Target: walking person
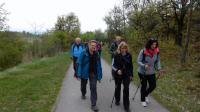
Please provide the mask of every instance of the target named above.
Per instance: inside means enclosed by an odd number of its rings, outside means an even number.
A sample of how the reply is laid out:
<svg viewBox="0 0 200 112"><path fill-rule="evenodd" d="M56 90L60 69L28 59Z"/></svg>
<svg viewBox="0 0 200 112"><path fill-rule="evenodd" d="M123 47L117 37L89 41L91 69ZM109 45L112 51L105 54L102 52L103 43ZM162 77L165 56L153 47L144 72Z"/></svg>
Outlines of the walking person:
<svg viewBox="0 0 200 112"><path fill-rule="evenodd" d="M84 49L84 45L81 43L81 39L77 37L75 40L76 41L72 44L71 49L71 57L73 61L74 75L74 77L78 78L77 77L77 60L80 54Z"/></svg>
<svg viewBox="0 0 200 112"><path fill-rule="evenodd" d="M122 38L121 36L116 36L115 39L116 40L112 42L109 52L110 52L111 56L112 64L113 62L114 55L115 55L118 48L118 46L121 42ZM114 77L114 72L115 71L111 70L112 77L110 78L113 79Z"/></svg>
<svg viewBox="0 0 200 112"><path fill-rule="evenodd" d="M102 45L101 42L97 41L96 50L99 54L101 56L102 49Z"/></svg>
<svg viewBox="0 0 200 112"><path fill-rule="evenodd" d="M117 36L116 35L115 40L116 41L112 42L110 49L111 58L113 59L115 53L116 53L118 46L120 43L122 39L122 37L121 36Z"/></svg>
<svg viewBox="0 0 200 112"><path fill-rule="evenodd" d="M88 42L88 49L85 49L80 55L78 59L78 76L81 80L81 87L82 99L86 99L86 87L88 79L89 79L90 87L90 91L91 109L96 112L99 110L96 104L97 100L97 81L99 81L100 82L102 78L102 73L101 60L99 55L97 51L96 50L96 41L94 40L92 40Z"/></svg>
<svg viewBox="0 0 200 112"><path fill-rule="evenodd" d="M152 38L150 38L147 42L145 48L143 48L140 52L138 57L137 62L139 66L138 70L138 74L141 82L141 102L142 106L146 107L149 102L149 101L148 97L151 92L156 88L156 80L155 71L158 70L160 75L161 69L160 58L158 46L158 41L156 39ZM148 81L148 85L147 87L147 83Z"/></svg>
<svg viewBox="0 0 200 112"><path fill-rule="evenodd" d="M121 84L123 84L123 102L124 108L126 112L130 112L130 108L129 93L129 89L130 81L132 81L133 75L133 70L132 57L130 53L128 51L128 46L125 42L121 42L118 47L117 52L114 56L113 64L112 66L112 70L114 71L115 89L115 103L117 106L120 105Z"/></svg>

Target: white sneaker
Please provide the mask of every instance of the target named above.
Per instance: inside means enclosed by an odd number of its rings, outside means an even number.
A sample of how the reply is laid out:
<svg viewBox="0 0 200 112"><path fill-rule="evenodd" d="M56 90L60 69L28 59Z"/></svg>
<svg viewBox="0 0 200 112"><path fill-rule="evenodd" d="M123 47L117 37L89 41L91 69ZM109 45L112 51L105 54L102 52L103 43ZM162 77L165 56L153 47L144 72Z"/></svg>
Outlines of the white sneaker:
<svg viewBox="0 0 200 112"><path fill-rule="evenodd" d="M150 101L148 97L145 97L145 101L147 104L151 102Z"/></svg>
<svg viewBox="0 0 200 112"><path fill-rule="evenodd" d="M141 103L143 107L147 107L147 103L145 102L141 102Z"/></svg>

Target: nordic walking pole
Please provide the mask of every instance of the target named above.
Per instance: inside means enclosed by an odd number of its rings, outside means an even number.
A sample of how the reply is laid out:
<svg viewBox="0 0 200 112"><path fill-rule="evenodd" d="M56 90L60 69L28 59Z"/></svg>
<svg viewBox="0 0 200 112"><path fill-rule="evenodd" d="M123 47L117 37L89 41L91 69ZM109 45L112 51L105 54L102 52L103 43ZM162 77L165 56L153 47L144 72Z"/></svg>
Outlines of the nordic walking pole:
<svg viewBox="0 0 200 112"><path fill-rule="evenodd" d="M112 105L115 98L115 91L119 83L119 82L118 80L117 85L115 85L115 88L112 100L110 107L112 108Z"/></svg>
<svg viewBox="0 0 200 112"><path fill-rule="evenodd" d="M115 98L115 90L114 91L114 92L112 100L110 107L112 108L112 105ZM119 82L118 82L116 86L115 84L115 88L116 89Z"/></svg>
<svg viewBox="0 0 200 112"><path fill-rule="evenodd" d="M110 107L112 108L112 105L114 100L115 94L115 90L114 93L112 100Z"/></svg>
<svg viewBox="0 0 200 112"><path fill-rule="evenodd" d="M139 84L133 97L132 100L134 100L138 90L140 87L141 83L140 81L140 84Z"/></svg>
<svg viewBox="0 0 200 112"><path fill-rule="evenodd" d="M132 99L133 101L135 98L137 93L139 88L140 88L142 81L141 79L140 82L138 86L134 95ZM145 69L144 74L145 76L146 72L146 69L144 68Z"/></svg>

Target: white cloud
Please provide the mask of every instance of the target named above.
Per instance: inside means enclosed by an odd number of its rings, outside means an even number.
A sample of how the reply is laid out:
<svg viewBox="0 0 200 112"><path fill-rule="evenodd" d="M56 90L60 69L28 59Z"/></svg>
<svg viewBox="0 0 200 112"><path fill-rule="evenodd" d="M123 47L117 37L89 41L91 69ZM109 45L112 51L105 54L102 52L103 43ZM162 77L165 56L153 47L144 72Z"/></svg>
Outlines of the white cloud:
<svg viewBox="0 0 200 112"><path fill-rule="evenodd" d="M10 12L10 15L8 15L8 20L9 18L8 25L9 25L11 30L15 30L22 31L22 30L29 31L33 31L35 25L38 31L39 30L44 30L52 28L56 22L57 16L67 14L71 12L75 12L76 17L77 15L81 23L81 30L85 32L86 31L92 31L96 29L100 29L104 30L106 29L106 25L103 19L105 16L114 6L115 5L120 3L120 0L3 0L1 3L5 2L6 3L4 7L6 10Z"/></svg>

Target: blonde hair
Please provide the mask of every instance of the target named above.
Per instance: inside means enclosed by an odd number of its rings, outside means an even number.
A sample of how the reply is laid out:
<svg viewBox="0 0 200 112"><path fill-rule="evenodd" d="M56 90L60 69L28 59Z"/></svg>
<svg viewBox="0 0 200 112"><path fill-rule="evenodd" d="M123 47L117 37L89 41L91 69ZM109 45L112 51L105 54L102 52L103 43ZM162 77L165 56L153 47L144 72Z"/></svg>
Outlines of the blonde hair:
<svg viewBox="0 0 200 112"><path fill-rule="evenodd" d="M121 53L121 49L123 48L127 48L127 53L128 51L128 44L125 42L124 41L120 42L120 44L118 45L117 52L118 54Z"/></svg>
<svg viewBox="0 0 200 112"><path fill-rule="evenodd" d="M123 38L120 36L116 36L115 39L119 41L120 40Z"/></svg>
<svg viewBox="0 0 200 112"><path fill-rule="evenodd" d="M75 41L81 41L81 38L77 37L76 39L75 37Z"/></svg>

